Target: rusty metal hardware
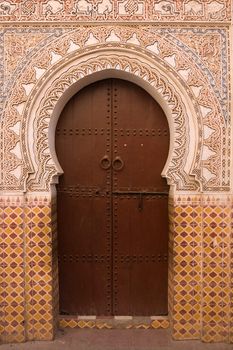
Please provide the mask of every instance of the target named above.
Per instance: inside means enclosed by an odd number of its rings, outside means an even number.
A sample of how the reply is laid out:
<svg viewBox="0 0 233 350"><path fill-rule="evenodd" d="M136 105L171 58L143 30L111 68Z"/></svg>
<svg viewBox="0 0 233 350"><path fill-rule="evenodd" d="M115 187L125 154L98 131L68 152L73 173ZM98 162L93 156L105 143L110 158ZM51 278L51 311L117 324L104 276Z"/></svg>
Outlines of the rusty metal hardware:
<svg viewBox="0 0 233 350"><path fill-rule="evenodd" d="M141 192L139 195L138 210L141 211L143 210L143 197Z"/></svg>
<svg viewBox="0 0 233 350"><path fill-rule="evenodd" d="M153 195L168 196L169 194L168 192L160 191L114 191L113 194L116 195L141 195L139 196L148 195Z"/></svg>
<svg viewBox="0 0 233 350"><path fill-rule="evenodd" d="M124 167L124 163L120 156L116 156L112 163L112 166L115 171L119 171Z"/></svg>
<svg viewBox="0 0 233 350"><path fill-rule="evenodd" d="M143 211L143 196L148 195L168 196L168 192L158 191L123 191L115 191L114 190L113 195L135 195L139 196L138 207L138 211L141 212Z"/></svg>
<svg viewBox="0 0 233 350"><path fill-rule="evenodd" d="M110 168L111 164L109 157L106 155L101 159L100 164L101 168L105 170L108 170Z"/></svg>

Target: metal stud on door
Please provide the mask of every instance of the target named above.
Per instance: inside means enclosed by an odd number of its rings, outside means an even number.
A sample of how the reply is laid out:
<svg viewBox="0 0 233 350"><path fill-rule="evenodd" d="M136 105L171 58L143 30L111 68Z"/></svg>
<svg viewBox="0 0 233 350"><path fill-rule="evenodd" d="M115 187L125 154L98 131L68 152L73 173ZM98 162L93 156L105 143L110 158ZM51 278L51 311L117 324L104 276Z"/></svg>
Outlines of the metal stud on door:
<svg viewBox="0 0 233 350"><path fill-rule="evenodd" d="M57 127L56 149L64 174L59 183L58 190L58 216L60 301L60 311L68 314L101 315L159 315L167 313L167 264L168 218L167 211L168 187L160 175L167 157L169 142L167 120L161 108L150 95L136 85L123 80L109 79L88 86L70 100L63 112Z"/></svg>

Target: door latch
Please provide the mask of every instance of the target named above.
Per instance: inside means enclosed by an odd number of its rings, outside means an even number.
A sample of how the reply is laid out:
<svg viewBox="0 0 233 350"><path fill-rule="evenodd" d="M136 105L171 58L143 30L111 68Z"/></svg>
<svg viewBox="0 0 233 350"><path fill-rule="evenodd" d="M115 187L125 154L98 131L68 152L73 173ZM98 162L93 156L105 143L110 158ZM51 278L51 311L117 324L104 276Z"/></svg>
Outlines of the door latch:
<svg viewBox="0 0 233 350"><path fill-rule="evenodd" d="M143 209L143 197L142 193L139 194L138 205L138 210L141 212Z"/></svg>
<svg viewBox="0 0 233 350"><path fill-rule="evenodd" d="M168 196L168 192L162 191L140 191L114 191L113 194L116 195L134 195L138 196L138 208L139 212L142 212L143 210L143 198L145 195L149 195Z"/></svg>

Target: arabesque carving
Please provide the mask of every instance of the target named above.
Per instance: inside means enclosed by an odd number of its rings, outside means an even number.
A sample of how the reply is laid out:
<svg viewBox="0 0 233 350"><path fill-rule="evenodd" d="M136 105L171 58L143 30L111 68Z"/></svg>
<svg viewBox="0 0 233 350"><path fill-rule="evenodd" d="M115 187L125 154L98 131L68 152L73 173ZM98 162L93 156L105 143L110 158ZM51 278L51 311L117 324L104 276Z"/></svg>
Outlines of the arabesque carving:
<svg viewBox="0 0 233 350"><path fill-rule="evenodd" d="M66 72L62 74L46 92L46 94L40 104L35 122L35 131L34 136L37 147L37 153L38 170L34 179L28 187L32 190L37 191L41 189L46 190L44 183L48 186L52 181L53 176L58 174L58 170L54 164L51 164L51 156L49 150L45 155L45 150L49 149L48 138L48 132L51 115L54 109L56 104L63 93L71 86L80 79L97 72L113 69L126 72L130 74L134 74L145 80L155 88L167 102L171 110L174 126L174 131L176 135L177 142L173 150L172 159L168 170L166 176L170 181L170 183L177 183L178 189L180 181L186 189L196 189L195 183L190 181L188 174L185 173L184 166L187 156L188 142L188 133L186 127L187 122L185 119L186 110L174 88L169 83L166 78L153 72L151 67L139 60L130 59L126 56L116 54L114 55L104 54L86 61L78 65L74 66Z"/></svg>
<svg viewBox="0 0 233 350"><path fill-rule="evenodd" d="M43 22L54 21L59 21L63 22L72 21L127 21L131 20L136 21L144 20L151 21L179 21L184 20L207 21L211 22L229 20L230 18L231 4L230 0L207 0L203 1L199 0L123 0L71 0L67 1L57 0L26 0L22 1L12 0L1 1L0 8L0 21L39 21Z"/></svg>
<svg viewBox="0 0 233 350"><path fill-rule="evenodd" d="M130 67L131 55L139 55L141 59L150 62L147 77L140 72L136 72L132 67L133 73L150 83L149 76L158 73L158 66L163 66L165 71L163 75L175 79L183 85L195 112L196 118L196 132L198 136L196 152L192 167L192 174L186 174L195 176L204 190L229 190L229 163L223 162L221 156L222 152L229 152L229 145L230 139L225 129L228 119L226 94L220 98L215 82L219 84L219 74L213 83L209 77L212 73L208 71L214 65L210 62L206 71L200 68L203 62L195 56L195 60L192 59L193 41L190 42L190 49L185 48L168 33L165 37L158 29L146 27L119 27L115 26L95 27L85 27L85 26L68 32L39 49L32 57L31 61L22 71L18 78L17 83L12 90L5 107L5 113L3 129L5 137L4 146L4 152L2 157L4 168L4 187L10 189L25 188L25 182L29 172L33 172L32 161L28 157L27 142L24 135L27 127L28 114L34 99L44 82L65 64L73 60L93 52L106 50L106 54L110 50L128 50L128 62ZM184 181L185 176L181 175L183 184L179 184L178 188L185 189L188 183ZM206 57L205 51L200 47L200 56ZM184 147L183 141L177 141ZM188 124L181 127L188 129ZM214 66L219 62L217 57ZM183 110L183 114L190 113ZM175 184L181 180L174 180ZM187 141L189 137L186 131Z"/></svg>

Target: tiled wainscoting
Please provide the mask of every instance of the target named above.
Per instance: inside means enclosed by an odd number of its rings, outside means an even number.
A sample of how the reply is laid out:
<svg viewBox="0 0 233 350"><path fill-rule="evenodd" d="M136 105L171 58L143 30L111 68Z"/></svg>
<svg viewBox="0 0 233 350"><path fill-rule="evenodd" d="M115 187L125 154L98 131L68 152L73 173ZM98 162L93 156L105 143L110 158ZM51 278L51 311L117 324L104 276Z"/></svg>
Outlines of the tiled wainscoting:
<svg viewBox="0 0 233 350"><path fill-rule="evenodd" d="M207 342L233 342L233 308L232 297L233 277L232 198L224 195L177 195L169 200L170 237L169 242L169 291L168 295L169 309L169 318L161 320L155 319L148 321L136 319L128 322L128 328L165 328L171 326L173 338L178 339L201 339ZM57 327L104 328L113 328L113 320L97 320L71 319L66 317L58 318L58 278L57 255L56 218L56 206L55 201L50 194L41 195L34 194L26 195L6 195L0 199L1 233L0 253L1 257L0 270L0 329L2 341L7 342L30 340L35 339L48 340L53 338Z"/></svg>

